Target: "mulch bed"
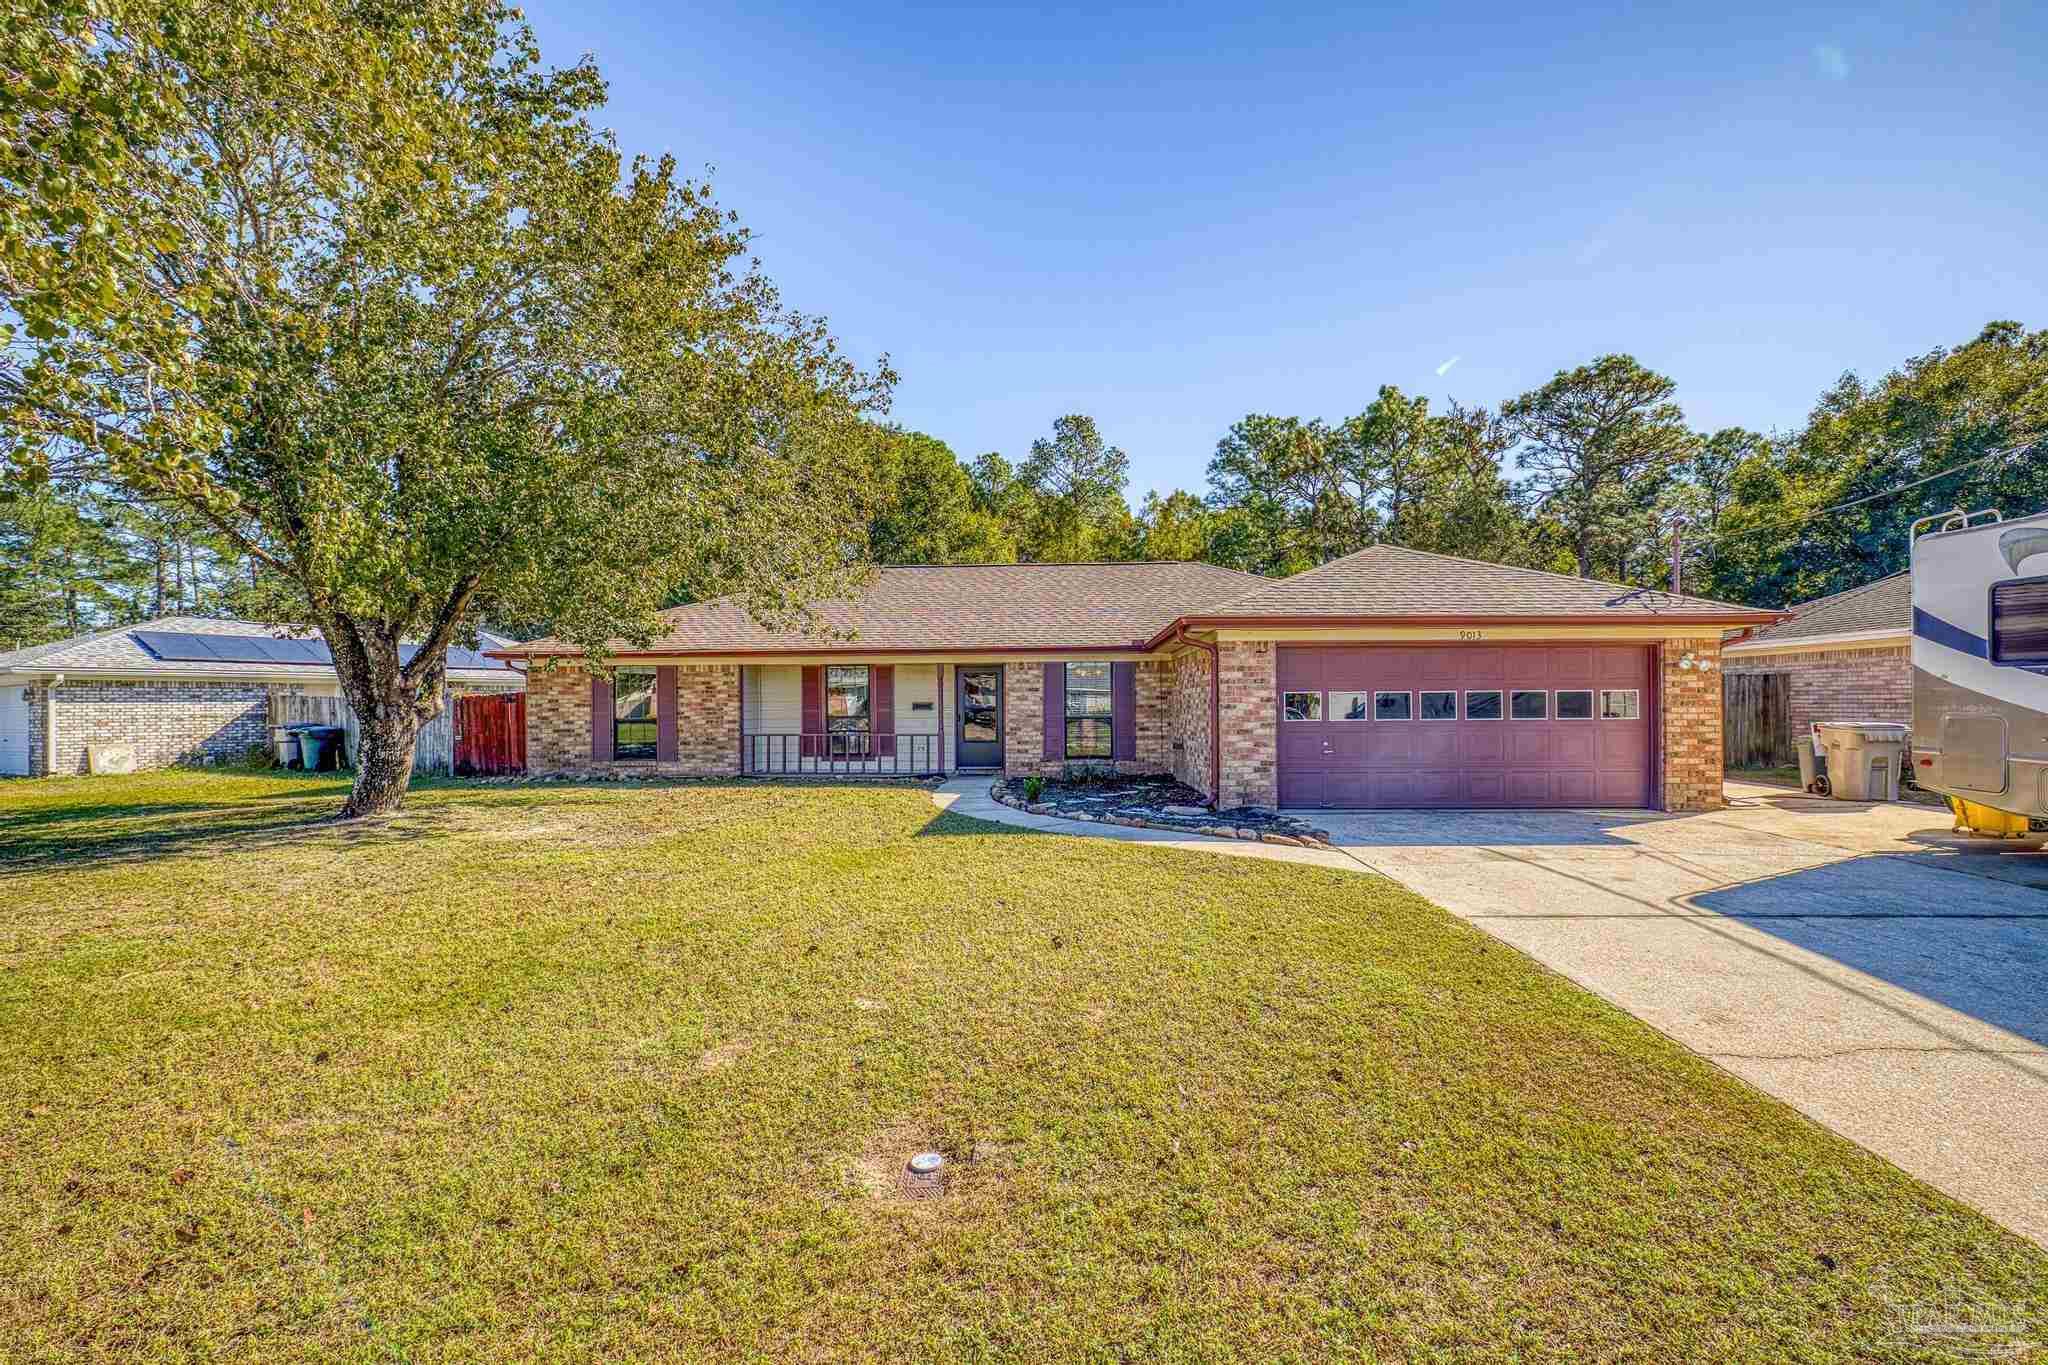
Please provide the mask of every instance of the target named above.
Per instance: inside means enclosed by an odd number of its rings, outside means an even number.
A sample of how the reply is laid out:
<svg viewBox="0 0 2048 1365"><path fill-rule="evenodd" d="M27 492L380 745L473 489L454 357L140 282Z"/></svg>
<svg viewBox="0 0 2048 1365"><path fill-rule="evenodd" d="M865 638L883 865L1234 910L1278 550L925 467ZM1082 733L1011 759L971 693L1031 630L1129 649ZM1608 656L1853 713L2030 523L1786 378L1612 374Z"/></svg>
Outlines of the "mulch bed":
<svg viewBox="0 0 2048 1365"><path fill-rule="evenodd" d="M1204 795L1169 776L1115 776L1079 781L1044 780L1036 801L1026 796L1026 778L1001 778L991 788L991 796L1000 803L1035 814L1082 821L1298 846L1327 847L1329 835L1306 820L1259 807L1241 807L1220 811L1207 810Z"/></svg>

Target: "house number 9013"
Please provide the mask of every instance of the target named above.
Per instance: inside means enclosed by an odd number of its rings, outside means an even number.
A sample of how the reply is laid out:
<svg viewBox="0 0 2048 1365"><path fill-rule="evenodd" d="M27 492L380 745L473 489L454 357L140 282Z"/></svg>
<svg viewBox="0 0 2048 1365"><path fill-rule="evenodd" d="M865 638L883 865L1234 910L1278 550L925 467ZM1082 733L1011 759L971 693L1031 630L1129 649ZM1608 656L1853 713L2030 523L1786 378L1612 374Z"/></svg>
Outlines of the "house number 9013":
<svg viewBox="0 0 2048 1365"><path fill-rule="evenodd" d="M1460 640L1473 641L1485 638L1485 633L1480 630L1462 630L1457 633Z"/></svg>

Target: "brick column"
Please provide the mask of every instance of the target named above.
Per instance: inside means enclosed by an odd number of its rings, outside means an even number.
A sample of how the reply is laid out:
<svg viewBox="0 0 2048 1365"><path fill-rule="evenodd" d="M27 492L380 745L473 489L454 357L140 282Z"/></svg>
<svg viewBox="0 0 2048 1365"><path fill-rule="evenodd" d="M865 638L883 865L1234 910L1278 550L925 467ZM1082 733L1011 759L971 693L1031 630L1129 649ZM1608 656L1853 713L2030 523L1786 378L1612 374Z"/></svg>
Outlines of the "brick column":
<svg viewBox="0 0 2048 1365"><path fill-rule="evenodd" d="M1179 781L1207 795L1211 790L1212 735L1210 710L1210 660L1207 651L1190 647L1173 656L1168 718L1171 772Z"/></svg>
<svg viewBox="0 0 2048 1365"><path fill-rule="evenodd" d="M1242 806L1277 806L1276 651L1271 641L1227 641L1220 643L1219 714L1221 733L1221 777L1218 804L1222 810Z"/></svg>
<svg viewBox="0 0 2048 1365"><path fill-rule="evenodd" d="M1134 760L1118 764L1121 770L1148 774L1171 771L1170 724L1171 699L1174 682L1174 664L1170 658L1138 660L1135 675L1135 722L1136 728Z"/></svg>
<svg viewBox="0 0 2048 1365"><path fill-rule="evenodd" d="M1723 781L1722 675L1719 666L1721 640L1718 636L1667 640L1662 644L1658 720L1662 750L1662 808L1671 812L1716 811L1724 806ZM1688 669L1679 665L1690 654L1695 666ZM1703 661L1714 667L1697 667Z"/></svg>
<svg viewBox="0 0 2048 1365"><path fill-rule="evenodd" d="M1026 776L1041 772L1044 755L1043 708L1043 663L1004 664L1003 698L1004 724L1004 773L1010 776Z"/></svg>
<svg viewBox="0 0 2048 1365"><path fill-rule="evenodd" d="M742 708L738 665L716 664L708 665L680 665L677 669L676 709L677 719L677 759L673 768L663 764L663 771L685 776L730 776L738 773Z"/></svg>

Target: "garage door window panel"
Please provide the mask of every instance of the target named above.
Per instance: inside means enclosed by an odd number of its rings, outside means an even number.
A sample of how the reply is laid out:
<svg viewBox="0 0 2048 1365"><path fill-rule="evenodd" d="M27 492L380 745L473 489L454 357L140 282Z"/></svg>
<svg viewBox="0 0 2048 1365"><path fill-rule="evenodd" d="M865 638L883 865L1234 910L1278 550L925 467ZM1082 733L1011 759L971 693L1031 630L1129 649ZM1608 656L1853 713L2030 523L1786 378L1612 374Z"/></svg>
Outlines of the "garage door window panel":
<svg viewBox="0 0 2048 1365"><path fill-rule="evenodd" d="M1288 691L1283 694L1283 720L1290 722L1320 722L1324 717L1322 692L1316 691Z"/></svg>
<svg viewBox="0 0 2048 1365"><path fill-rule="evenodd" d="M1456 721L1458 714L1458 693L1448 690L1425 690L1420 693L1419 718L1424 721Z"/></svg>
<svg viewBox="0 0 2048 1365"><path fill-rule="evenodd" d="M1592 689L1561 689L1556 694L1556 718L1561 721L1591 720L1594 715Z"/></svg>
<svg viewBox="0 0 2048 1365"><path fill-rule="evenodd" d="M1374 694L1374 719L1384 721L1406 721L1412 718L1412 695L1405 691L1381 691Z"/></svg>
<svg viewBox="0 0 2048 1365"><path fill-rule="evenodd" d="M1602 720L1615 721L1632 721L1640 719L1640 692L1636 689L1603 689L1600 694L1600 716Z"/></svg>
<svg viewBox="0 0 2048 1365"><path fill-rule="evenodd" d="M1364 691L1330 691L1329 696L1330 717L1334 721L1366 721L1370 715L1370 694Z"/></svg>
<svg viewBox="0 0 2048 1365"><path fill-rule="evenodd" d="M1495 689L1469 690L1465 693L1466 719L1470 721L1496 721L1502 719L1502 691Z"/></svg>
<svg viewBox="0 0 2048 1365"><path fill-rule="evenodd" d="M1520 689L1510 692L1510 714L1512 719L1520 721L1542 721L1548 719L1549 694L1545 690Z"/></svg>

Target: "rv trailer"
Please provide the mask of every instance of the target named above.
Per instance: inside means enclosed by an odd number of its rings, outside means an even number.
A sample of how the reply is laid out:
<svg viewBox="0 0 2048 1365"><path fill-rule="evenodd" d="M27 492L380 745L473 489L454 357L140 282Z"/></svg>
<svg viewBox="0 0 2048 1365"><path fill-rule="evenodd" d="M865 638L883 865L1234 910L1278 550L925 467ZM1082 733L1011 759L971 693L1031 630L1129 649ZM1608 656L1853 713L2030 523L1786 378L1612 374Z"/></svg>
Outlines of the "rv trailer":
<svg viewBox="0 0 2048 1365"><path fill-rule="evenodd" d="M1911 555L1913 705L1912 752L1916 782L1923 787L2016 815L2048 817L2048 512L2007 522L1995 511L1964 513L1960 511L1914 522Z"/></svg>

